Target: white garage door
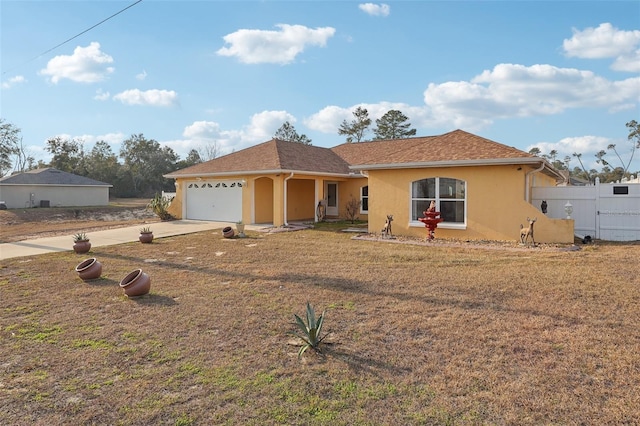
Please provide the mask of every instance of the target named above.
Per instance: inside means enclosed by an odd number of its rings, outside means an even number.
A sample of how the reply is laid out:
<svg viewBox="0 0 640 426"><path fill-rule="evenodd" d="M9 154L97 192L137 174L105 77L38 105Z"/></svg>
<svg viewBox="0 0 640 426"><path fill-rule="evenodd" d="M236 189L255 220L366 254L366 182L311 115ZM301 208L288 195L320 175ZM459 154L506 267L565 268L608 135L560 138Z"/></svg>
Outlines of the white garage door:
<svg viewBox="0 0 640 426"><path fill-rule="evenodd" d="M242 183L239 181L200 181L187 184L186 195L186 215L187 219L216 221L233 222L239 221L242 217Z"/></svg>

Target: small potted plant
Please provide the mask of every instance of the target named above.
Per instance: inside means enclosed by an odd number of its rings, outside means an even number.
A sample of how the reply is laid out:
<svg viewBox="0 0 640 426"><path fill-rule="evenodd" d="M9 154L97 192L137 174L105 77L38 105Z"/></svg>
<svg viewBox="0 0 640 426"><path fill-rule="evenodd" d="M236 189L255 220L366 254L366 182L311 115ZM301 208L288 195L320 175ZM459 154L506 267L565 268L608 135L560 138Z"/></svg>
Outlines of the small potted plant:
<svg viewBox="0 0 640 426"><path fill-rule="evenodd" d="M153 233L150 227L147 226L140 229L140 232L139 239L141 243L150 243L153 241L154 237Z"/></svg>
<svg viewBox="0 0 640 426"><path fill-rule="evenodd" d="M240 221L236 222L236 226L237 232L239 237L243 237L245 236L244 232L245 228L245 226L242 220L238 220Z"/></svg>
<svg viewBox="0 0 640 426"><path fill-rule="evenodd" d="M222 229L222 234L224 238L233 238L235 234L235 233L232 227L231 226L227 226Z"/></svg>
<svg viewBox="0 0 640 426"><path fill-rule="evenodd" d="M91 244L88 237L86 233L80 232L81 233L76 233L73 237L74 244L73 249L76 253L80 254L87 253L91 248Z"/></svg>

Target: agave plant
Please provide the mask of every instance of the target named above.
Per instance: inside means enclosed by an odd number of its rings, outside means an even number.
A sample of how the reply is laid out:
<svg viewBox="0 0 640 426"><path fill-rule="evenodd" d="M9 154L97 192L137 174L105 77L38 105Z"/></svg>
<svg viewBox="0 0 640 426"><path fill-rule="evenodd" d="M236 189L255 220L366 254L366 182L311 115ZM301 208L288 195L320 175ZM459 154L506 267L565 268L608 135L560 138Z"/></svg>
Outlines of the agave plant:
<svg viewBox="0 0 640 426"><path fill-rule="evenodd" d="M296 324L302 332L302 334L297 333L293 333L301 339L302 339L305 344L298 352L298 357L301 357L304 352L310 347L316 350L321 342L322 342L327 335L320 337L325 316L324 310L321 315L316 319L313 307L307 301L306 314L307 324L296 314L294 314Z"/></svg>
<svg viewBox="0 0 640 426"><path fill-rule="evenodd" d="M73 241L75 242L88 241L89 239L86 233L82 232L78 233L76 233L73 237Z"/></svg>

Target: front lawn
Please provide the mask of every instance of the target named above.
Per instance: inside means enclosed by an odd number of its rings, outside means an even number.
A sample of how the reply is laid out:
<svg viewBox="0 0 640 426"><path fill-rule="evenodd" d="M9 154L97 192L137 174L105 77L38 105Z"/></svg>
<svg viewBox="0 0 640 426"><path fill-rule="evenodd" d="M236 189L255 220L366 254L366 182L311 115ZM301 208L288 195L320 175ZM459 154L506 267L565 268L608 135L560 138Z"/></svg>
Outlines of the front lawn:
<svg viewBox="0 0 640 426"><path fill-rule="evenodd" d="M265 235L251 232L243 239L224 239L218 231L94 249L86 256L69 252L0 261L0 425L92 424L109 425L319 424L338 425L498 424L640 424L640 281L638 274L639 245L589 245L578 251L432 246L351 240L353 234L310 230ZM320 312L326 308L324 330L330 333L318 354L309 348L299 360L293 313L303 316L307 300ZM151 294L132 301L124 297L118 281L137 267L151 275ZM88 257L96 257L103 265L102 279L85 284L75 274L74 267Z"/></svg>

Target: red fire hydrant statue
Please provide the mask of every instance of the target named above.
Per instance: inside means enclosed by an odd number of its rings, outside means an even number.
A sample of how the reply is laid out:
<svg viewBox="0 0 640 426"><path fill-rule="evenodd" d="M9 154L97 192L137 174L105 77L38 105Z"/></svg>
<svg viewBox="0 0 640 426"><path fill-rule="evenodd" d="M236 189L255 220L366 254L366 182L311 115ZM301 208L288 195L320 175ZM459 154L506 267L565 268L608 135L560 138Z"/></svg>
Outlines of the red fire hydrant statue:
<svg viewBox="0 0 640 426"><path fill-rule="evenodd" d="M428 230L427 240L432 240L435 236L435 229L437 228L437 224L443 221L443 219L439 217L441 212L437 212L435 206L435 201L431 201L429 208L425 211L423 213L425 217L419 218L417 219L426 225L425 226Z"/></svg>

